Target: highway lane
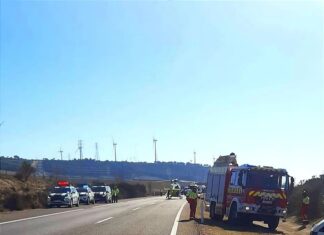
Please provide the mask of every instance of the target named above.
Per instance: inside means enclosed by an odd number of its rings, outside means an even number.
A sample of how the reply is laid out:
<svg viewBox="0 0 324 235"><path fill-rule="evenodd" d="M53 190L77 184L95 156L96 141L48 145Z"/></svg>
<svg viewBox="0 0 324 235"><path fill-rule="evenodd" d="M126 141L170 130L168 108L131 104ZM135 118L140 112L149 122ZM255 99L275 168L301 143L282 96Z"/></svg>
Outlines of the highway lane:
<svg viewBox="0 0 324 235"><path fill-rule="evenodd" d="M117 204L97 204L94 206L83 206L79 208L69 209L47 209L39 210L38 214L33 217L18 218L14 220L6 220L3 215L0 224L0 234L5 235L34 234L32 235L45 234L111 234L115 235L140 234L145 234L170 235L171 230L176 216L180 208L185 201L179 199L167 200L163 197L152 197L146 198L123 201ZM45 215L44 211L49 211Z"/></svg>

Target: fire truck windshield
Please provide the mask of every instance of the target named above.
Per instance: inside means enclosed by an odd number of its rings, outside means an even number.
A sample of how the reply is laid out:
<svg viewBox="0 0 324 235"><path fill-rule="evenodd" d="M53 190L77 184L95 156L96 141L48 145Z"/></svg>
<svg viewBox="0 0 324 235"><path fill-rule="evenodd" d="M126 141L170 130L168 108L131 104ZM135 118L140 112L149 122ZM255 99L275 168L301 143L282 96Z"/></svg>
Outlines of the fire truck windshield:
<svg viewBox="0 0 324 235"><path fill-rule="evenodd" d="M284 176L273 172L263 171L249 171L247 175L246 187L250 188L254 188L271 189L269 190L277 189L281 189L282 187L282 177L286 177Z"/></svg>

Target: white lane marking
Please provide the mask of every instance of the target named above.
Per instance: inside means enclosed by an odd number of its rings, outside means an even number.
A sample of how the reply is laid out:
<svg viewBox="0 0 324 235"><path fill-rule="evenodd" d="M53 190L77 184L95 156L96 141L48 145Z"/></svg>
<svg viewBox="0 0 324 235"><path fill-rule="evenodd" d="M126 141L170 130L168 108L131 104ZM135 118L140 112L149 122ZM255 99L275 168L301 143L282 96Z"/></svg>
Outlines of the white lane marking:
<svg viewBox="0 0 324 235"><path fill-rule="evenodd" d="M82 210L85 210L83 209L75 209L77 210L72 210L60 212L49 214L38 216L26 218L14 220L5 222L1 222L0 225L12 223L24 221L29 220L45 217L57 215L67 213L74 212Z"/></svg>
<svg viewBox="0 0 324 235"><path fill-rule="evenodd" d="M108 220L112 219L114 217L111 217L104 219L97 222L94 224L99 224Z"/></svg>
<svg viewBox="0 0 324 235"><path fill-rule="evenodd" d="M91 208L98 208L102 207L111 206L113 204L107 204L105 205L94 206Z"/></svg>
<svg viewBox="0 0 324 235"><path fill-rule="evenodd" d="M187 202L184 202L180 209L179 210L174 221L173 228L172 226L171 234L169 235L175 235L177 234L177 230L180 216L182 211L184 207Z"/></svg>
<svg viewBox="0 0 324 235"><path fill-rule="evenodd" d="M131 210L135 211L141 208L139 207L138 207Z"/></svg>
<svg viewBox="0 0 324 235"><path fill-rule="evenodd" d="M155 205L157 203L151 203L151 205Z"/></svg>

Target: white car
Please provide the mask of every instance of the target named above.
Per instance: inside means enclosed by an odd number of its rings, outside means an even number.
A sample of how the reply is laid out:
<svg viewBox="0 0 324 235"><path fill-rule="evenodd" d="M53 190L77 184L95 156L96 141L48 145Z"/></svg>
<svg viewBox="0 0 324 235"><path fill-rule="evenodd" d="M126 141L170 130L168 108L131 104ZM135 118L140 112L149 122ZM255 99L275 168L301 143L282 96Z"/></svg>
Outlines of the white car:
<svg viewBox="0 0 324 235"><path fill-rule="evenodd" d="M324 219L322 220L313 226L311 230L310 235L324 235Z"/></svg>

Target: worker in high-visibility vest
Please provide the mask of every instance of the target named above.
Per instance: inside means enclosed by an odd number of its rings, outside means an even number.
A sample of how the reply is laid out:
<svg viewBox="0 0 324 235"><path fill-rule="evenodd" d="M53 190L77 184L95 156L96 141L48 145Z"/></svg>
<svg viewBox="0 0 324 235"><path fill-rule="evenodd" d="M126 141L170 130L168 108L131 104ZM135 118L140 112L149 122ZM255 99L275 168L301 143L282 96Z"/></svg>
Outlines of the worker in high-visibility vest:
<svg viewBox="0 0 324 235"><path fill-rule="evenodd" d="M302 204L301 211L301 215L303 222L307 222L308 220L308 211L310 200L309 195L308 197L308 192L305 190L303 190L302 197L303 195Z"/></svg>
<svg viewBox="0 0 324 235"><path fill-rule="evenodd" d="M186 198L190 206L190 220L193 219L195 219L195 216L197 204L197 200L198 196L197 191L197 186L195 185L190 185L189 188L190 188L187 193L186 196Z"/></svg>
<svg viewBox="0 0 324 235"><path fill-rule="evenodd" d="M112 191L112 202L114 203L118 203L118 198L119 190L116 185L115 185Z"/></svg>

